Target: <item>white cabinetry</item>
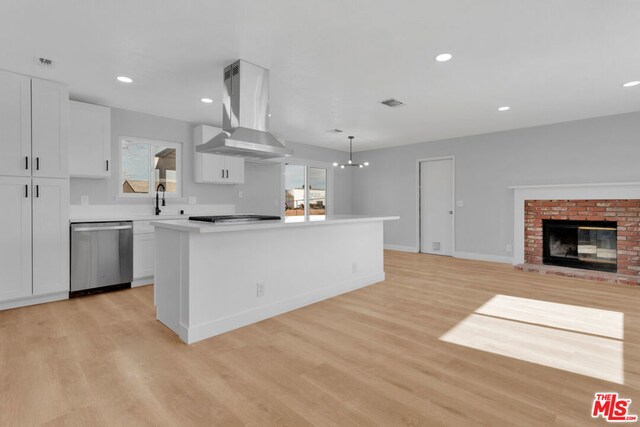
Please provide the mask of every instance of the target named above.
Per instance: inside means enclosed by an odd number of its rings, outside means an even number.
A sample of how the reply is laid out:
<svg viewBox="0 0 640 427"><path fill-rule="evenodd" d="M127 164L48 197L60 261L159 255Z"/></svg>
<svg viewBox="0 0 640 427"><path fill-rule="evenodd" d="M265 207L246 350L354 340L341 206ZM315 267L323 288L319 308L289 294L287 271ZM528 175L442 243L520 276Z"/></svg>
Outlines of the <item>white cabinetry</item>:
<svg viewBox="0 0 640 427"><path fill-rule="evenodd" d="M56 83L7 73L0 71L0 198L3 204L0 213L0 309L8 308L67 298L69 287L69 228L68 219L69 197L68 160L68 92L65 86Z"/></svg>
<svg viewBox="0 0 640 427"><path fill-rule="evenodd" d="M0 72L0 176L30 176L64 178L68 177L68 89L60 84L5 72Z"/></svg>
<svg viewBox="0 0 640 427"><path fill-rule="evenodd" d="M31 78L0 71L0 175L21 176L30 176L31 146L31 93L30 89Z"/></svg>
<svg viewBox="0 0 640 427"><path fill-rule="evenodd" d="M0 211L0 233L2 240L0 247L0 301L23 297L31 295L32 291L31 219L31 178L21 177L0 177L0 198L3 202L3 207Z"/></svg>
<svg viewBox="0 0 640 427"><path fill-rule="evenodd" d="M67 88L57 83L32 78L31 85L31 94L32 100L31 104L32 148L32 175L39 177L50 177L65 178L69 177L68 168L68 126L69 104Z"/></svg>
<svg viewBox="0 0 640 427"><path fill-rule="evenodd" d="M194 128L193 142L194 150L194 182L199 183L232 184L239 184L244 183L244 159L239 157L231 156L225 156L195 152L196 146L205 143L222 131L221 129L205 125L201 125Z"/></svg>
<svg viewBox="0 0 640 427"><path fill-rule="evenodd" d="M153 279L155 268L155 232L154 227L149 224L149 221L134 221L134 237L133 242L134 246L133 253L133 272L134 286L153 283Z"/></svg>
<svg viewBox="0 0 640 427"><path fill-rule="evenodd" d="M68 221L69 199L69 181L65 179L41 178L33 178L32 201L33 235L33 294L38 295L59 292L69 291L69 225Z"/></svg>
<svg viewBox="0 0 640 427"><path fill-rule="evenodd" d="M94 178L108 178L111 174L111 108L74 101L70 101L69 160L69 172L71 177Z"/></svg>

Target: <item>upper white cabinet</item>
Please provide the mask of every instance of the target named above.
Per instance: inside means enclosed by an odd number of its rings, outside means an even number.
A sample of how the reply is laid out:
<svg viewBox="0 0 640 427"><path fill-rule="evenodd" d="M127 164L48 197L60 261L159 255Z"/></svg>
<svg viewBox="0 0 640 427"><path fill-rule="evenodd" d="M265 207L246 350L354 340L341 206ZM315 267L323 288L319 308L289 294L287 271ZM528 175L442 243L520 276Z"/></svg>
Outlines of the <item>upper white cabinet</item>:
<svg viewBox="0 0 640 427"><path fill-rule="evenodd" d="M68 91L64 85L5 72L0 72L0 176L30 176L60 178L68 178Z"/></svg>
<svg viewBox="0 0 640 427"><path fill-rule="evenodd" d="M0 177L0 198L3 202L3 207L0 211L0 236L2 236L2 243L0 247L0 271L2 275L0 282L0 301L29 296L32 292L32 244L31 235L32 231L31 208L31 177Z"/></svg>
<svg viewBox="0 0 640 427"><path fill-rule="evenodd" d="M28 77L0 71L0 175L23 176L30 176L31 148L31 79Z"/></svg>
<svg viewBox="0 0 640 427"><path fill-rule="evenodd" d="M69 156L69 172L71 177L96 178L108 178L111 174L111 108L74 101L70 101Z"/></svg>
<svg viewBox="0 0 640 427"><path fill-rule="evenodd" d="M68 91L66 87L57 83L35 79L31 79L31 100L32 140L32 175L39 177L64 178L69 176L68 167L68 130L69 106Z"/></svg>
<svg viewBox="0 0 640 427"><path fill-rule="evenodd" d="M244 183L244 159L239 157L199 153L195 151L195 146L205 143L222 131L221 129L205 125L201 125L194 128L193 142L194 150L194 182L199 183L232 184L239 184Z"/></svg>

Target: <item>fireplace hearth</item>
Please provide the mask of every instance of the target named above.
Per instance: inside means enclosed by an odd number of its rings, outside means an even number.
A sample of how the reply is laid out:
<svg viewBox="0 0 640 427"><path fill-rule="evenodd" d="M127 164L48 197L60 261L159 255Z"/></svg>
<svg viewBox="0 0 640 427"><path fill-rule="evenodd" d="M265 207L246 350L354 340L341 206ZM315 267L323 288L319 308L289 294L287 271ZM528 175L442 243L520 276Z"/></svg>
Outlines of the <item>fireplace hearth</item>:
<svg viewBox="0 0 640 427"><path fill-rule="evenodd" d="M563 220L543 220L543 264L610 272L617 272L617 223L613 221L585 221Z"/></svg>

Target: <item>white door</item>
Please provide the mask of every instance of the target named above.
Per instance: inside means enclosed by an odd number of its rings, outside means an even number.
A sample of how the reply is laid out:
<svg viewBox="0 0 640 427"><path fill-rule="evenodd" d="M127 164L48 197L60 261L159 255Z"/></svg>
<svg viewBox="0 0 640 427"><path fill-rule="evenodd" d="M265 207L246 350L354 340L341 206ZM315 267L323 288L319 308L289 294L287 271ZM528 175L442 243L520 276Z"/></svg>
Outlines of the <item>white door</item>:
<svg viewBox="0 0 640 427"><path fill-rule="evenodd" d="M70 100L69 147L69 172L72 177L99 178L108 178L111 174L111 168L110 161L111 157L110 108Z"/></svg>
<svg viewBox="0 0 640 427"><path fill-rule="evenodd" d="M31 176L31 106L30 89L31 79L27 77L0 71L0 175L25 176Z"/></svg>
<svg viewBox="0 0 640 427"><path fill-rule="evenodd" d="M244 158L240 157L230 156L226 156L224 160L225 160L226 182L231 183L237 184L240 183L244 183Z"/></svg>
<svg viewBox="0 0 640 427"><path fill-rule="evenodd" d="M69 102L67 89L62 85L44 80L32 79L31 86L31 92L32 146L33 176L44 177L68 177L68 126Z"/></svg>
<svg viewBox="0 0 640 427"><path fill-rule="evenodd" d="M0 234L1 238L0 251L0 301L32 295L31 234L31 179L16 177L0 177L0 199L4 205L0 211Z"/></svg>
<svg viewBox="0 0 640 427"><path fill-rule="evenodd" d="M453 256L453 216L454 211L453 204L453 159L441 159L420 162L420 252L425 253Z"/></svg>
<svg viewBox="0 0 640 427"><path fill-rule="evenodd" d="M34 178L32 194L33 224L33 295L65 291L69 291L69 224L68 220L69 198L69 179Z"/></svg>
<svg viewBox="0 0 640 427"><path fill-rule="evenodd" d="M133 253L133 276L134 280L141 279L147 277L154 276L155 270L155 233L145 233L141 234L134 234L133 241L134 246Z"/></svg>

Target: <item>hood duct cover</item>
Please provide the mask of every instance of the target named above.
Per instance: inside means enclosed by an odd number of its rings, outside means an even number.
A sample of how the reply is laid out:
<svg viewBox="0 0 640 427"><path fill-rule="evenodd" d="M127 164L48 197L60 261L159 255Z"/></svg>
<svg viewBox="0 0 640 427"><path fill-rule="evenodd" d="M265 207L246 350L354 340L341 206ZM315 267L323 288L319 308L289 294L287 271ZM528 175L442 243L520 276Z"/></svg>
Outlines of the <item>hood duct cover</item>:
<svg viewBox="0 0 640 427"><path fill-rule="evenodd" d="M196 147L197 152L249 158L267 159L288 156L292 155L292 150L287 148L275 137L267 131L268 123L269 83L269 70L242 60L238 60L224 69L223 118L223 131L207 142Z"/></svg>

